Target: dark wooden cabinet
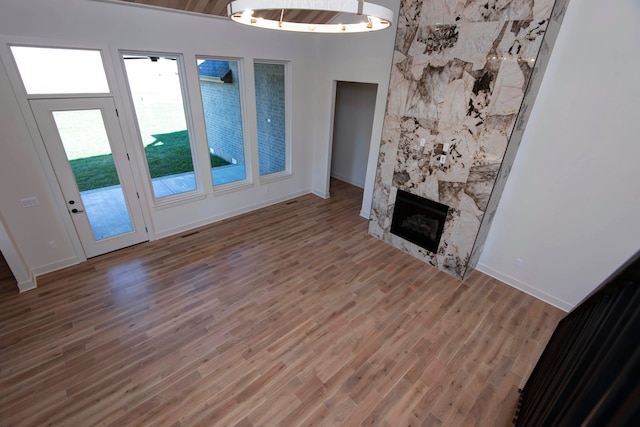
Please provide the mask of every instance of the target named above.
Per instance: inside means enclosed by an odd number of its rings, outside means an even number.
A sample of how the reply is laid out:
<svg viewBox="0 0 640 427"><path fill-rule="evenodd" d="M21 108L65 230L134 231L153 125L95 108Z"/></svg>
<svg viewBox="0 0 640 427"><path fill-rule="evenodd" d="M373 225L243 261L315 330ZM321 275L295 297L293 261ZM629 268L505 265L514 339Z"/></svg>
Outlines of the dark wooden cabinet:
<svg viewBox="0 0 640 427"><path fill-rule="evenodd" d="M639 252L617 271L560 322L521 393L520 405L514 421L516 426L640 426L640 252Z"/></svg>

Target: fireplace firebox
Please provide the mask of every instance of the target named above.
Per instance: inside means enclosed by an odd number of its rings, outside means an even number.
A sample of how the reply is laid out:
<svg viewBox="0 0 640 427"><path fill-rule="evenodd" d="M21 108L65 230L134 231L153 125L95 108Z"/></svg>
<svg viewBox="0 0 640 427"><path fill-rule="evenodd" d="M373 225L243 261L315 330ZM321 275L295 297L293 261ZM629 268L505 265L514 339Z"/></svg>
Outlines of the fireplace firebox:
<svg viewBox="0 0 640 427"><path fill-rule="evenodd" d="M434 253L437 252L440 240L449 208L445 205L398 189L390 232Z"/></svg>

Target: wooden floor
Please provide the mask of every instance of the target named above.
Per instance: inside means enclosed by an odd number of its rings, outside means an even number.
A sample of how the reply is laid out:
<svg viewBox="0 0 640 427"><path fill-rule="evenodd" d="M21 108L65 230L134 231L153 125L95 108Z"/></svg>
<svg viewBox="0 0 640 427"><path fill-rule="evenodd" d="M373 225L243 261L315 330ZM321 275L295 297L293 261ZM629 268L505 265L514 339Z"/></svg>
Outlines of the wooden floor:
<svg viewBox="0 0 640 427"><path fill-rule="evenodd" d="M476 271L463 283L366 234L367 221L359 216L361 190L335 180L329 201L310 195L183 234L121 250L39 278L38 289L22 294L0 294L0 425L233 426L379 425L384 426L509 426L518 392L563 312Z"/></svg>

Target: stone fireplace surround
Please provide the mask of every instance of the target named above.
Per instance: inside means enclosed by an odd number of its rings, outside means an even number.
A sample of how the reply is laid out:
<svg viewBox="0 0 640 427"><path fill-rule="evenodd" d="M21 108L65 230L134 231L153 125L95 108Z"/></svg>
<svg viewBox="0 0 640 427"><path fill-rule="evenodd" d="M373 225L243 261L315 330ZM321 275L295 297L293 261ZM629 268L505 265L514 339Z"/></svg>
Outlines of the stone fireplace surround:
<svg viewBox="0 0 640 427"><path fill-rule="evenodd" d="M370 234L462 280L475 268L518 148L569 0L401 0L385 118L379 153L369 229ZM432 252L391 233L390 228L398 189L450 206L437 252Z"/></svg>

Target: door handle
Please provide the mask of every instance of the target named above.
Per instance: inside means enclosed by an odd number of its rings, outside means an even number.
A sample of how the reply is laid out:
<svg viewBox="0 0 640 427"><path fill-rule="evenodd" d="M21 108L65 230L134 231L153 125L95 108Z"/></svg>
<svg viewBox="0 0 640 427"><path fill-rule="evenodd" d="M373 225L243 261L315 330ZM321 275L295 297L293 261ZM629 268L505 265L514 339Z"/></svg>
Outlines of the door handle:
<svg viewBox="0 0 640 427"><path fill-rule="evenodd" d="M70 211L75 214L76 213L80 213L84 212L84 210L80 210L75 208Z"/></svg>

